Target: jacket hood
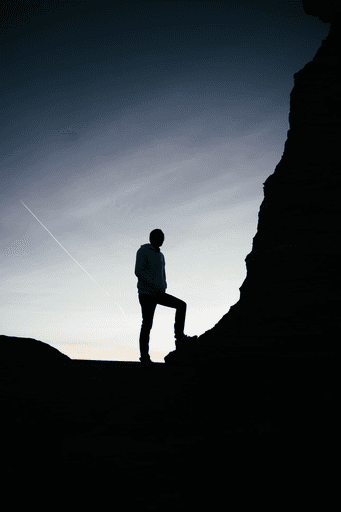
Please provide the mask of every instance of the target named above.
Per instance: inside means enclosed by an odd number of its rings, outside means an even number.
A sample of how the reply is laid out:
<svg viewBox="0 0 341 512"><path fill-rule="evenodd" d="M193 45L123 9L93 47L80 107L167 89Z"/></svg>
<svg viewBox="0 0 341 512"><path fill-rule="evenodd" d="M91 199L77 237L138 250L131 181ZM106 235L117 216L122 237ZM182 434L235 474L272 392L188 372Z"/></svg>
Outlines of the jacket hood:
<svg viewBox="0 0 341 512"><path fill-rule="evenodd" d="M150 249L156 252L160 252L160 249L156 249L151 243L146 243L148 244L142 244L140 248Z"/></svg>

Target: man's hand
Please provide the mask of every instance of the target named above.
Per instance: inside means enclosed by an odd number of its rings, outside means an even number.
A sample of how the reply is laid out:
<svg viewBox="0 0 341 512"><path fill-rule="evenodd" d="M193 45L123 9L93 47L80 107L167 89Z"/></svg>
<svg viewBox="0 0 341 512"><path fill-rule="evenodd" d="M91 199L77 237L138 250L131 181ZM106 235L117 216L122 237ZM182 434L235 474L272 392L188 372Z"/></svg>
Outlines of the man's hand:
<svg viewBox="0 0 341 512"><path fill-rule="evenodd" d="M156 291L157 294L164 293L164 289L159 287L158 288L157 286Z"/></svg>

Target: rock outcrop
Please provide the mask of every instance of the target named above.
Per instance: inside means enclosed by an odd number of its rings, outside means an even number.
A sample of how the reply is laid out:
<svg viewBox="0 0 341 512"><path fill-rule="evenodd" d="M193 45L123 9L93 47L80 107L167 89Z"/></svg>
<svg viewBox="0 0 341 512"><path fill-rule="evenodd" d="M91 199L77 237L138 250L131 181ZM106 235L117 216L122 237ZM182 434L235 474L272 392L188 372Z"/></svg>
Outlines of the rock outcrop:
<svg viewBox="0 0 341 512"><path fill-rule="evenodd" d="M21 383L25 386L29 386L29 382L38 381L46 383L55 380L61 385L66 382L71 369L70 365L72 361L69 357L48 344L38 340L30 338L22 338L11 336L0 335L0 380L2 384L3 392L10 390L16 384Z"/></svg>
<svg viewBox="0 0 341 512"><path fill-rule="evenodd" d="M302 5L305 12L307 14L318 17L322 22L329 23L333 23L335 15L341 11L341 0L302 0Z"/></svg>
<svg viewBox="0 0 341 512"><path fill-rule="evenodd" d="M11 336L0 335L0 349L1 353L0 362L5 365L20 365L35 366L61 364L68 364L71 360L70 358L53 347L48 344L38 340L30 338L23 338Z"/></svg>
<svg viewBox="0 0 341 512"><path fill-rule="evenodd" d="M240 299L214 327L198 338L196 347L184 347L181 351L171 353L164 359L167 363L206 359L233 347L237 350L256 350L260 348L291 350L333 350L340 333L341 279L339 268L341 256L341 151L339 146L341 133L341 12L325 13L328 2L324 2L323 16L332 19L330 31L312 61L306 64L303 69L294 74L294 85L290 97L289 129L283 155L274 172L264 183L264 198L259 210L257 232L253 240L252 252L246 256L247 275L240 289ZM315 2L315 11L308 14L318 15L319 2Z"/></svg>

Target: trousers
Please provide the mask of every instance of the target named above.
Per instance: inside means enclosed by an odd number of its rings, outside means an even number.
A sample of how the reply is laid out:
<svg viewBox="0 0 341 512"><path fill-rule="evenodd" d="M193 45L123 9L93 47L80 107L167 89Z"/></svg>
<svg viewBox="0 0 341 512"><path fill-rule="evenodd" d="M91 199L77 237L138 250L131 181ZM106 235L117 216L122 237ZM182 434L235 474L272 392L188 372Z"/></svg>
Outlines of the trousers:
<svg viewBox="0 0 341 512"><path fill-rule="evenodd" d="M175 338L181 337L184 333L184 328L187 304L183 301L165 292L154 295L142 294L138 294L139 301L141 306L142 314L142 323L139 341L141 357L145 357L149 355L149 344L150 332L152 327L155 309L157 304L176 309L174 329Z"/></svg>

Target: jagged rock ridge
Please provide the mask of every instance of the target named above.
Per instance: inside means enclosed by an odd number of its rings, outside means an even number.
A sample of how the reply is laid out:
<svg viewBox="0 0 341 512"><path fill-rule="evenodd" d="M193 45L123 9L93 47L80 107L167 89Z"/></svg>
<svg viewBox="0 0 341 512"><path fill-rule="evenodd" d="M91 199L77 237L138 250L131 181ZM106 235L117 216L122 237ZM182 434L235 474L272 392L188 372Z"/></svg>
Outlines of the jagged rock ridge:
<svg viewBox="0 0 341 512"><path fill-rule="evenodd" d="M312 61L306 64L303 69L294 74L294 85L290 97L289 129L283 155L274 172L264 183L264 199L259 210L257 232L253 240L252 252L246 256L247 275L240 289L240 299L218 323L215 327L200 337L195 347L184 348L175 356L175 351L165 358L166 362L207 357L229 347L299 347L310 346L316 349L332 349L341 326L339 314L341 281L339 266L341 254L341 203L340 199L341 177L341 155L339 144L341 133L341 75L340 71L341 21L341 12L337 12L334 16L330 31Z"/></svg>

